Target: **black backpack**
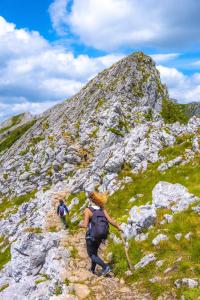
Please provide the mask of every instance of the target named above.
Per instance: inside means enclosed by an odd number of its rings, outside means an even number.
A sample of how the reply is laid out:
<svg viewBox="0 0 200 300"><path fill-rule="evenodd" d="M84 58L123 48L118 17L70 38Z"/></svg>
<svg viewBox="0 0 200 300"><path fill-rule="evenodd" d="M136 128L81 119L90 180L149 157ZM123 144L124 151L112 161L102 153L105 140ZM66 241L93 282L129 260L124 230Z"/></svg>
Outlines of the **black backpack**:
<svg viewBox="0 0 200 300"><path fill-rule="evenodd" d="M89 207L93 214L91 220L89 224L89 235L92 239L100 241L100 240L104 240L107 238L109 231L109 224L107 219L102 209L97 209L97 210L91 207Z"/></svg>

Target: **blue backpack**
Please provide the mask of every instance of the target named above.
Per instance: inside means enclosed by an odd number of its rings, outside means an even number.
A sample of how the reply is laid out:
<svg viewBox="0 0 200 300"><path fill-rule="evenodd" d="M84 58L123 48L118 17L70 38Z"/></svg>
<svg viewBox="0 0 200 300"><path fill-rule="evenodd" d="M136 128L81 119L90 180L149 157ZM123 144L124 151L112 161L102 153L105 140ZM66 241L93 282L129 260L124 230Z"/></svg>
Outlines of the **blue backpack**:
<svg viewBox="0 0 200 300"><path fill-rule="evenodd" d="M89 224L89 235L93 240L97 240L99 241L104 240L107 238L109 231L109 224L107 219L102 209L101 208L96 210L94 208L90 207L89 208L93 214L91 220Z"/></svg>
<svg viewBox="0 0 200 300"><path fill-rule="evenodd" d="M65 216L66 214L66 212L64 206L60 205L59 210L59 215L61 216Z"/></svg>

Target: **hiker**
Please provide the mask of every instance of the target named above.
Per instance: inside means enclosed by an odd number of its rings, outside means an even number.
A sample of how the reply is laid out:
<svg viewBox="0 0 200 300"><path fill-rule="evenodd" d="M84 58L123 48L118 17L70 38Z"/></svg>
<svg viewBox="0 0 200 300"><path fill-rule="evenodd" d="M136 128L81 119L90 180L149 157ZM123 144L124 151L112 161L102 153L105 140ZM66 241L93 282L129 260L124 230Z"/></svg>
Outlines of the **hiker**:
<svg viewBox="0 0 200 300"><path fill-rule="evenodd" d="M57 208L57 215L59 215L61 220L63 223L66 229L67 229L68 225L67 227L66 214L68 213L69 215L69 211L67 207L62 199L59 199L59 204Z"/></svg>
<svg viewBox="0 0 200 300"><path fill-rule="evenodd" d="M88 208L85 209L84 214L84 220L78 225L82 228L87 228L86 237L86 241L87 251L89 256L91 260L91 268L88 270L95 274L96 265L100 265L102 268L100 275L104 276L111 271L110 266L103 261L98 255L98 250L102 241L106 239L109 232L109 223L115 227L120 231L122 231L117 223L112 219L104 208L104 205L107 201L107 197L105 194L101 194L96 192L92 192L88 195L91 202Z"/></svg>

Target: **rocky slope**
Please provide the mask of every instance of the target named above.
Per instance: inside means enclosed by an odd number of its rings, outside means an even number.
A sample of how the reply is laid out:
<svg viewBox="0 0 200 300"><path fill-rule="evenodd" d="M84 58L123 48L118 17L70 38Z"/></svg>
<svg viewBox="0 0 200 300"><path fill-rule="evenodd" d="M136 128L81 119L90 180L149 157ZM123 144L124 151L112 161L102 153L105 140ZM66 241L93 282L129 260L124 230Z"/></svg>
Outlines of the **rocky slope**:
<svg viewBox="0 0 200 300"><path fill-rule="evenodd" d="M197 223L199 210L199 135L200 119L194 116L189 120L185 119L184 113L170 104L166 87L160 81L159 74L152 59L142 53L135 53L123 59L91 80L78 94L49 110L38 118L22 124L0 139L0 217L0 239L1 273L0 288L3 299L82 299L82 293L89 299L111 299L99 290L99 294L94 292L97 286L87 273L84 280L79 278L73 279L70 273L76 265L82 273L86 263L81 266L81 259L77 244L80 236L76 226L82 211L87 204L87 192L95 189L109 192L108 210L122 225L134 271L129 271L121 242L117 233L113 231L106 246L107 258L113 265L115 277L110 281L113 296L119 288L123 291L114 299L154 299L176 299L177 295L199 295L198 284L199 266L200 262L196 254L199 250ZM68 204L70 208L70 234L63 230L55 214L56 202L54 192L66 190ZM190 214L192 222L188 223L188 228L182 228L179 219ZM178 234L181 240L185 235L184 251L178 248L179 243L174 236ZM161 283L164 279L167 288L161 288ZM178 263L175 251L182 258ZM1 128L10 127L11 123L6 123ZM106 288L106 281L99 283ZM188 293L188 285L193 287ZM136 290L143 288L143 293ZM167 247L169 252L162 250ZM120 276L122 284L118 283Z"/></svg>

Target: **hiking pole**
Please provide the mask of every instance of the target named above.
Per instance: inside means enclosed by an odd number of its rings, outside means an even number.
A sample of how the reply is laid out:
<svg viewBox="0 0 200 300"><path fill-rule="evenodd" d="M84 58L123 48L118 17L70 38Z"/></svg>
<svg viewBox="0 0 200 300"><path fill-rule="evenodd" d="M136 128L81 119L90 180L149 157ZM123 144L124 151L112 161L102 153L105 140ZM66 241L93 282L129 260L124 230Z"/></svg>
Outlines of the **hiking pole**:
<svg viewBox="0 0 200 300"><path fill-rule="evenodd" d="M131 270L135 269L134 268L130 260L128 253L128 248L126 244L126 242L122 233L121 231L120 233L121 239L123 243L126 257L130 271Z"/></svg>

